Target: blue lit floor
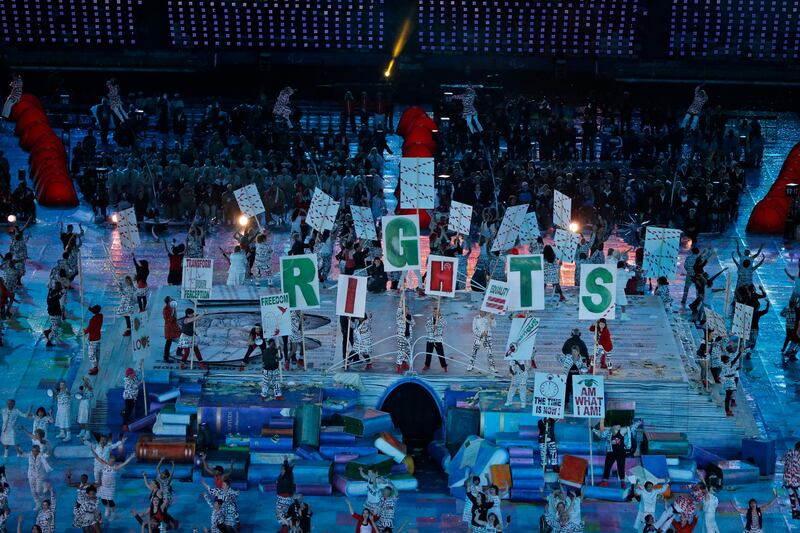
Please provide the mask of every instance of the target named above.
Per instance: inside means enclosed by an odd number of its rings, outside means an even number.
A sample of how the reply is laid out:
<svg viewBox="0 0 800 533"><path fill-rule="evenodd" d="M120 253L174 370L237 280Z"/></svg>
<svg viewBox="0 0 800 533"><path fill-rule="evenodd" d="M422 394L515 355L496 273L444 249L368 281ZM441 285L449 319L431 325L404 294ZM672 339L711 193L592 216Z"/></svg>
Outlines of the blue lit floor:
<svg viewBox="0 0 800 533"><path fill-rule="evenodd" d="M92 225L88 208L83 207L67 212L40 208L39 223L30 230L29 259L18 315L6 323L6 346L0 350L0 362L3 380L0 389L2 398L16 398L20 409L51 403L44 391L63 378L73 383L80 367L78 339L67 336L65 345L47 350L41 335L48 273L60 249L56 236L59 221L83 222L87 232L84 255L86 304L99 303L105 307L107 319L105 337L112 347L120 344L112 338L122 330L122 321L112 319L117 296L110 288L111 275L104 267L105 253L99 241L113 242L110 230ZM743 384L766 434L778 440L781 453L797 439L794 430L800 426L800 407L798 400L798 368L780 366L779 342L783 337L783 321L779 314L791 290L782 268L797 261L800 254L777 239L763 239L768 261L756 274L773 302L773 310L763 319L759 346ZM776 176L782 162L800 131L800 121L791 117L781 117L763 125L768 133L764 169L748 174L750 188L735 228L720 237L710 238L725 264L737 237L741 237L753 202L763 195ZM445 494L403 493L397 512L398 524L408 521L409 531L464 531L460 520L462 504ZM631 531L636 512L635 504L609 504L588 501L583 506L587 532ZM55 470L49 477L58 494L57 531L70 531L74 491L63 486L65 470L91 474L91 460L52 459ZM208 524L208 509L201 497L201 486L177 482L174 512L185 532ZM719 523L723 532L741 531L741 521L731 503L743 506L751 495L763 501L769 498L771 486L781 484L779 480L720 493ZM243 531L275 531L273 496L251 490L240 497ZM12 524L20 514L26 531L33 522L32 502L25 477L26 463L12 454L5 462L11 487ZM308 497L314 513L314 531L349 531L353 526L342 497ZM106 531L128 532L136 526L129 514L130 508L144 509L147 497L141 480L120 480L117 485L118 517ZM505 503L504 511L511 515L515 530L530 531L542 510L539 505ZM121 381L121 370L129 365L127 352L115 349L99 378L101 390ZM765 531L774 532L798 530L797 522L787 521L786 497L781 495L781 507L767 513ZM166 279L166 265L162 246L151 241L144 245L140 255L151 260L153 281ZM12 174L27 161L8 133L0 138L0 148L11 158ZM76 290L69 293L68 324L75 329L79 328L80 307ZM230 246L230 231L219 231L210 238L209 250ZM119 271L128 270L117 246L112 246L112 255ZM8 236L0 237L0 247L7 248ZM760 239L749 239L750 248L759 245ZM275 238L285 244L285 233ZM104 406L100 401L97 411L101 414Z"/></svg>

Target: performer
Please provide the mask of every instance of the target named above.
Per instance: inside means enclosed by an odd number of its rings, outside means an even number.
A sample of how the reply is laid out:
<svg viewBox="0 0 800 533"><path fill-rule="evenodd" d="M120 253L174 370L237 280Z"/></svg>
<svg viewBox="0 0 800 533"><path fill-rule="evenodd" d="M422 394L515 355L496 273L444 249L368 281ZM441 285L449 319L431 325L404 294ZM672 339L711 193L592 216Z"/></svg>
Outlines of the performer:
<svg viewBox="0 0 800 533"><path fill-rule="evenodd" d="M128 120L128 114L124 108L120 95L120 88L117 82L116 78L112 78L105 83L108 90L106 101L109 107L117 121L117 125L120 125L124 123Z"/></svg>
<svg viewBox="0 0 800 533"><path fill-rule="evenodd" d="M259 280L266 280L268 288L272 286L272 261L273 249L270 243L267 242L266 235L261 234L256 238L255 251L255 257L254 266L256 270L256 275Z"/></svg>
<svg viewBox="0 0 800 533"><path fill-rule="evenodd" d="M730 344L725 354L721 355L721 372L723 389L725 390L725 399L724 403L725 407L726 415L730 417L735 416L731 409L735 402L733 396L737 388L738 372L737 364L741 356L741 352L737 353L734 358L732 352L735 351L735 346L731 349Z"/></svg>
<svg viewBox="0 0 800 533"><path fill-rule="evenodd" d="M585 343L581 338L581 332L579 328L573 328L571 331L571 336L566 340L562 346L562 354L564 355L571 356L573 346L577 346L579 349L579 354L587 366L591 363L588 352L588 349Z"/></svg>
<svg viewBox="0 0 800 533"><path fill-rule="evenodd" d="M284 519L292 502L292 498L295 494L296 486L294 482L293 470L293 466L288 460L284 460L277 480L276 490L277 494L276 505L276 517L279 523Z"/></svg>
<svg viewBox="0 0 800 533"><path fill-rule="evenodd" d="M411 357L411 340L413 336L413 328L414 322L410 311L403 305L398 307L396 314L397 347L396 368L396 374L409 368Z"/></svg>
<svg viewBox="0 0 800 533"><path fill-rule="evenodd" d="M84 490L79 489L74 510L73 526L80 529L85 533L101 533L101 528L102 516L99 509L99 503L97 499L97 491L96 487L92 485L88 485Z"/></svg>
<svg viewBox="0 0 800 533"><path fill-rule="evenodd" d="M124 318L126 325L126 329L123 334L123 336L127 337L131 335L131 321L130 316L134 311L135 307L136 290L131 276L125 276L124 280L118 283L118 288L120 295L120 302L116 314Z"/></svg>
<svg viewBox="0 0 800 533"><path fill-rule="evenodd" d="M549 467L555 472L559 472L559 465L557 445L555 435L555 430L556 419L550 418L542 418L537 421L538 431L538 441L540 456L540 463L544 466L545 470Z"/></svg>
<svg viewBox="0 0 800 533"><path fill-rule="evenodd" d="M559 302L564 302L566 299L561 288L560 281L560 275L561 261L557 259L554 249L550 245L546 245L543 250L544 266L544 281L545 287L548 285L553 285L554 289L554 294L559 294Z"/></svg>
<svg viewBox="0 0 800 533"><path fill-rule="evenodd" d="M772 507L777 501L777 491L773 488L773 499L760 507L756 499L749 499L748 506L745 510L739 507L733 499L733 505L737 512L746 516L746 524L744 529L744 533L763 533L763 512Z"/></svg>
<svg viewBox="0 0 800 533"><path fill-rule="evenodd" d="M705 527L705 533L721 533L716 522L716 511L719 501L712 488L706 486L702 501L703 507L703 523Z"/></svg>
<svg viewBox="0 0 800 533"><path fill-rule="evenodd" d="M170 349L173 343L179 343L179 339L181 335L181 330L177 318L177 301L173 300L169 295L164 300L165 305L162 310L162 315L164 322L164 332L165 344L163 352L163 361L169 363L170 361ZM176 359L180 355L176 354Z"/></svg>
<svg viewBox="0 0 800 533"><path fill-rule="evenodd" d="M262 401L268 400L270 388L274 395L274 399L279 400L283 399L281 392L281 383L279 367L279 362L281 357L276 347L274 338L269 338L267 342L267 348L262 351L262 358L263 368L262 373L261 396Z"/></svg>
<svg viewBox="0 0 800 533"><path fill-rule="evenodd" d="M513 401L515 391L518 391L522 409L526 408L527 393L528 371L523 361L513 360L509 362L509 371L511 375L511 380L507 394L507 399L504 406L511 406Z"/></svg>
<svg viewBox="0 0 800 533"><path fill-rule="evenodd" d="M239 531L239 512L237 500L240 492L231 488L229 479L223 478L221 488L213 487L209 487L205 480L201 479L201 482L211 496L222 501L222 511L224 515L224 525L228 527L228 531Z"/></svg>
<svg viewBox="0 0 800 533"><path fill-rule="evenodd" d="M9 85L10 87L10 91L4 104L2 112L2 116L5 120L10 118L10 114L13 108L21 99L23 92L23 81L21 75L15 72L12 76L12 80Z"/></svg>
<svg viewBox="0 0 800 533"><path fill-rule="evenodd" d="M589 368L581 354L581 347L577 344L572 344L571 348L571 352L568 356L563 354L558 357L559 361L562 365L563 371L567 378L566 386L565 399L566 405L571 405L572 393L573 393L572 376L588 373Z"/></svg>
<svg viewBox="0 0 800 533"><path fill-rule="evenodd" d="M440 309L437 307L433 315L426 322L426 331L427 335L426 344L426 353L425 364L422 370L426 371L430 369L432 355L435 350L438 355L439 363L444 372L447 372L447 362L444 357L443 338L443 329L446 324L446 320L441 315Z"/></svg>
<svg viewBox="0 0 800 533"><path fill-rule="evenodd" d="M624 479L625 473L626 451L632 447L632 436L638 428L642 421L634 421L629 427L623 427L617 424L613 425L610 430L605 428L604 420L600 419L600 430L594 429L591 431L598 437L606 441L606 453L602 480L599 485L602 486L608 486L608 480L612 466L615 462L617 466L617 474L623 489L627 486Z"/></svg>
<svg viewBox="0 0 800 533"><path fill-rule="evenodd" d="M291 332L289 338L290 343L291 363L296 365L301 366L296 356L299 348L300 354L300 360L304 359L304 351L302 339L302 332L300 311L290 311L291 315ZM290 370L290 362L288 358L284 362L284 370Z"/></svg>
<svg viewBox="0 0 800 533"><path fill-rule="evenodd" d="M49 498L42 501L41 508L37 514L35 523L39 528L39 533L55 533L55 525L56 497L52 486L48 483L45 489L49 493Z"/></svg>
<svg viewBox="0 0 800 533"><path fill-rule="evenodd" d="M394 530L394 522L396 507L399 499L397 490L391 481L387 480L387 484L383 488L381 492L381 498L377 513L378 517L376 523L379 533L388 530Z"/></svg>
<svg viewBox="0 0 800 533"><path fill-rule="evenodd" d="M474 369L474 364L480 347L484 347L487 352L487 358L489 365L489 373L496 373L492 349L492 336L491 331L494 325L494 317L481 309L478 315L473 318L472 326L473 340L473 348L472 353L467 371L470 372Z"/></svg>
<svg viewBox="0 0 800 533"><path fill-rule="evenodd" d="M135 276L136 288L135 293L138 306L139 312L144 312L147 305L147 282L150 272L148 260L139 260L138 262L134 254L133 261L135 268Z"/></svg>
<svg viewBox="0 0 800 533"><path fill-rule="evenodd" d="M291 118L292 110L290 106L290 97L298 91L291 87L284 87L279 94L273 108L273 114L277 117L283 118L287 123L290 129L294 128Z"/></svg>
<svg viewBox="0 0 800 533"><path fill-rule="evenodd" d="M783 479L783 483L789 494L792 514L792 518L796 519L800 518L800 494L797 492L800 487L800 441L795 443L794 448L785 454L783 458L784 470Z"/></svg>
<svg viewBox="0 0 800 533"><path fill-rule="evenodd" d="M178 350L181 354L180 368L184 369L192 348L195 357L199 363L201 369L205 369L206 367L199 349L197 339L195 338L196 332L196 322L204 315L200 314L196 314L192 308L185 309L185 316L179 321L179 325L181 332L178 343Z"/></svg>
<svg viewBox="0 0 800 533"><path fill-rule="evenodd" d="M0 412L2 419L2 429L0 433L0 440L4 448L4 458L8 458L9 447L12 446L16 448L18 457L23 457L23 452L21 447L17 442L17 430L19 418L25 416L20 410L16 408L16 403L14 399L8 399L5 407Z"/></svg>
<svg viewBox="0 0 800 533"><path fill-rule="evenodd" d="M249 363L251 354L258 348L263 356L266 348L266 344L261 324L255 324L253 328L250 330L248 338L248 347L244 357L243 362L239 369L242 372Z"/></svg>
<svg viewBox="0 0 800 533"><path fill-rule="evenodd" d="M377 515L380 505L382 489L387 484L387 480L379 475L376 471L370 468L365 472L362 467L359 467L359 473L362 478L367 481L367 485L366 500L364 506L364 510L369 511Z"/></svg>
<svg viewBox="0 0 800 533"><path fill-rule="evenodd" d="M344 498L348 507L349 513L357 522L355 531L361 533L377 533L378 529L375 522L378 516L369 509L365 507L361 514L355 513L353 509L352 504L348 498Z"/></svg>
<svg viewBox="0 0 800 533"><path fill-rule="evenodd" d="M242 285L244 284L247 271L247 259L246 255L242 250L240 246L235 246L233 253L229 255L220 248L223 256L230 263L226 284L230 286L235 285Z"/></svg>
<svg viewBox="0 0 800 533"><path fill-rule="evenodd" d="M354 333L353 354L353 362L361 360L366 363L364 369L368 370L372 368L371 359L373 348L372 319L372 313L368 312L363 318L357 320Z"/></svg>
<svg viewBox="0 0 800 533"><path fill-rule="evenodd" d="M79 403L77 421L81 429L79 435L79 439L84 441L90 437L90 433L88 428L91 411L92 402L94 398L93 388L88 377L84 376L82 379L83 383L79 388L79 395L75 395L79 398Z"/></svg>
<svg viewBox="0 0 800 533"><path fill-rule="evenodd" d="M95 305L88 308L92 315L87 326L84 330L84 335L88 335L88 355L90 367L88 375L98 375L99 358L101 353L101 333L104 317L101 311L101 306Z"/></svg>
<svg viewBox="0 0 800 533"><path fill-rule="evenodd" d="M230 533L230 531L225 524L225 513L223 509L223 500L219 498L213 498L209 493L204 493L203 497L206 501L212 510L210 520L210 528L204 528L204 532L215 533Z"/></svg>
<svg viewBox="0 0 800 533"><path fill-rule="evenodd" d="M708 96L702 84L695 87L693 101L686 113L681 123L681 128L684 129L688 128L692 130L697 130L699 123L699 115L701 114L703 106L705 105L708 100Z"/></svg>
<svg viewBox="0 0 800 533"><path fill-rule="evenodd" d="M593 368L596 363L598 355L600 359L600 368L608 370L608 376L614 375L611 360L611 353L613 349L613 344L607 322L605 318L600 318L597 322L597 333L595 333L596 341L596 348L594 358L591 362L589 372L593 372ZM594 333L596 329L594 324L588 329Z"/></svg>
<svg viewBox="0 0 800 533"><path fill-rule="evenodd" d="M35 503L34 509L35 511L39 509L44 498L45 492L47 486L46 478L47 474L53 470L46 459L42 454L39 446L33 445L31 451L27 454L28 460L28 465L27 476L32 496Z"/></svg>
<svg viewBox="0 0 800 533"><path fill-rule="evenodd" d="M58 385L58 389L55 391L56 407L55 424L59 431L57 437L62 438L65 443L71 441L71 435L70 431L71 425L71 395L68 389L65 381L61 380Z"/></svg>
<svg viewBox="0 0 800 533"><path fill-rule="evenodd" d="M617 261L616 294L616 304L620 310L620 321L628 321L629 319L626 313L627 297L625 290L629 279L634 278L634 273L629 271L627 263L624 261Z"/></svg>
<svg viewBox="0 0 800 533"><path fill-rule="evenodd" d="M698 260L704 258L699 247L693 246L689 254L684 261L685 279L682 299L681 300L681 306L686 304L690 287L694 286L693 276L694 278L694 267Z"/></svg>
<svg viewBox="0 0 800 533"><path fill-rule="evenodd" d="M634 488L634 494L639 498L638 513L634 525L634 529L639 533L645 525L645 517L649 515L654 516L656 511L657 497L667 491L669 480L656 490L653 483L648 481L642 485L638 479Z"/></svg>
<svg viewBox="0 0 800 533"><path fill-rule="evenodd" d="M127 426L134 414L134 410L139 390L139 378L136 372L133 368L127 368L123 380L123 392L122 394L124 402L123 419L123 429L127 431Z"/></svg>
<svg viewBox="0 0 800 533"><path fill-rule="evenodd" d="M203 257L205 241L205 232L202 227L192 224L188 230L185 244L186 250L185 257L192 258L201 258Z"/></svg>
<svg viewBox="0 0 800 533"><path fill-rule="evenodd" d="M164 243L165 249L168 255L169 269L167 279L167 285L180 286L182 283L182 264L186 248L185 244L175 244L174 238L171 250L167 247L166 240Z"/></svg>
<svg viewBox="0 0 800 533"><path fill-rule="evenodd" d="M122 450L127 437L123 437L120 441L115 442L111 442L110 435L100 434L99 441L94 444L86 444L90 447L92 454L100 457L104 460L106 460L110 457L112 450L116 448L120 453ZM95 484L100 483L103 464L95 458L93 470Z"/></svg>
<svg viewBox="0 0 800 533"><path fill-rule="evenodd" d="M483 128L478 119L478 114L475 107L476 93L473 87L471 85L466 88L464 93L457 95L453 95L453 100L460 100L463 106L462 115L471 134L478 132L482 132Z"/></svg>
<svg viewBox="0 0 800 533"><path fill-rule="evenodd" d="M43 435L46 437L48 433L48 426L56 421L50 413L49 415L44 407L41 406L36 409L35 413L32 413L30 407L25 416L32 421L32 433L36 433L37 430L41 430Z"/></svg>
<svg viewBox="0 0 800 533"><path fill-rule="evenodd" d="M53 347L59 339L61 330L61 326L63 318L63 309L61 301L64 294L64 290L60 282L55 282L54 286L49 289L47 296L47 310L51 327L42 332L47 340L46 347Z"/></svg>
<svg viewBox="0 0 800 533"><path fill-rule="evenodd" d="M127 465L135 458L135 454L130 454L124 462L120 464L116 464L116 458L111 454L107 460L102 458L92 449L95 460L100 462L102 466L100 480L100 484L97 495L104 507L104 516L110 521L114 520L116 516L116 505L115 501L116 481L117 473Z"/></svg>

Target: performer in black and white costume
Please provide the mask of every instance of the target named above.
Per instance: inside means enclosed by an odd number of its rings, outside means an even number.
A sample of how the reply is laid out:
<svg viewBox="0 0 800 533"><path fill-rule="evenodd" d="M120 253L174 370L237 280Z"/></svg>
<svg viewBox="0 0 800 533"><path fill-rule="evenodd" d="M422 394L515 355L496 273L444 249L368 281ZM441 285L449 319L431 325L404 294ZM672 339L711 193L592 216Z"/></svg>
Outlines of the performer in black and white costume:
<svg viewBox="0 0 800 533"><path fill-rule="evenodd" d="M4 104L2 112L2 118L8 119L13 108L20 100L23 92L23 83L21 75L17 74L13 74L11 83L10 84L10 92Z"/></svg>
<svg viewBox="0 0 800 533"><path fill-rule="evenodd" d="M481 310L478 315L474 317L472 324L473 342L473 348L472 353L467 371L469 372L473 370L478 351L482 347L486 348L489 367L489 372L496 373L492 349L492 329L494 325L494 317L485 311Z"/></svg>
<svg viewBox="0 0 800 533"><path fill-rule="evenodd" d="M443 331L446 321L441 315L441 311L437 308L434 313L426 322L426 331L427 335L426 344L426 353L425 364L422 370L429 370L432 358L434 350L438 355L439 363L444 372L447 372L447 362L444 357L443 338Z"/></svg>
<svg viewBox="0 0 800 533"><path fill-rule="evenodd" d="M469 86L462 94L453 96L453 99L461 101L463 107L462 116L465 120L470 133L482 132L483 128L478 119L478 114L475 107L476 93L473 87Z"/></svg>

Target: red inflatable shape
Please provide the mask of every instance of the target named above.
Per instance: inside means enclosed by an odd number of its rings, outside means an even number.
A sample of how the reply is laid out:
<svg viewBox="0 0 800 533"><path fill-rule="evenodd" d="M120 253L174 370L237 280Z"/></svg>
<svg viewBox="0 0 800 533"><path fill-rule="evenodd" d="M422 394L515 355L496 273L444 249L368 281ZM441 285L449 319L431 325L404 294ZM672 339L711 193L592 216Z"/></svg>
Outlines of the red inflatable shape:
<svg viewBox="0 0 800 533"><path fill-rule="evenodd" d="M779 174L766 196L755 206L748 221L746 231L755 233L784 234L786 227L786 222L791 202L785 191L786 185L793 183L800 184L800 142L792 149L783 164Z"/></svg>
<svg viewBox="0 0 800 533"><path fill-rule="evenodd" d="M432 152L426 145L416 143L403 149L403 157L434 157Z"/></svg>
<svg viewBox="0 0 800 533"><path fill-rule="evenodd" d="M40 192L38 196L38 200L40 205L51 207L76 207L79 203L74 187L70 179L67 181L53 181L47 184Z"/></svg>
<svg viewBox="0 0 800 533"><path fill-rule="evenodd" d="M416 119L426 114L425 110L418 106L414 106L406 109L398 122L396 131L398 135L405 137Z"/></svg>
<svg viewBox="0 0 800 533"><path fill-rule="evenodd" d="M48 136L56 136L49 124L42 122L37 122L25 131L20 138L20 144L24 150L29 151L35 146L38 141L43 140Z"/></svg>
<svg viewBox="0 0 800 533"><path fill-rule="evenodd" d="M436 150L436 142L433 138L431 132L423 127L419 127L413 129L405 139L403 146L403 154L411 146L415 144L423 144L433 154Z"/></svg>
<svg viewBox="0 0 800 533"><path fill-rule="evenodd" d="M29 101L22 101L22 100L13 106L9 118L9 120L13 122L17 122L21 116L31 109L41 109Z"/></svg>
<svg viewBox="0 0 800 533"><path fill-rule="evenodd" d="M416 128L421 127L425 128L432 132L438 131L438 126L436 122L426 114L417 117L413 122L410 128L408 128L408 131L412 131Z"/></svg>
<svg viewBox="0 0 800 533"><path fill-rule="evenodd" d="M39 99L35 96L29 93L23 93L20 99L19 103L24 103L38 108L44 111L44 108Z"/></svg>
<svg viewBox="0 0 800 533"><path fill-rule="evenodd" d="M15 134L19 135L25 132L32 124L39 122L44 122L49 124L46 114L40 109L30 105L25 112L20 115L16 121L15 130Z"/></svg>

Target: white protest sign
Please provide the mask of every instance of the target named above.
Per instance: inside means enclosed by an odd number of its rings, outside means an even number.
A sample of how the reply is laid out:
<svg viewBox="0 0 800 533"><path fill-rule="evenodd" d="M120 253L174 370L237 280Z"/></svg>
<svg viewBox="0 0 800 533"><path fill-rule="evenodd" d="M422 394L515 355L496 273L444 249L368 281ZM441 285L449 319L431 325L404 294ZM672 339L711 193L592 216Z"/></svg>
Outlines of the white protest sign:
<svg viewBox="0 0 800 533"><path fill-rule="evenodd" d="M565 410L566 384L567 376L559 374L553 374L541 372L535 372L534 377L533 402L532 415L536 417L558 419L563 419Z"/></svg>
<svg viewBox="0 0 800 533"><path fill-rule="evenodd" d="M138 363L143 360L148 356L151 344L150 335L149 336L146 320L146 313L136 313L130 316L132 326L131 331L131 343L133 356L133 360Z"/></svg>
<svg viewBox="0 0 800 533"><path fill-rule="evenodd" d="M400 190L401 194L400 203L400 208L427 209L434 209L434 197L435 193L434 180L434 158L420 157L402 157L400 161Z"/></svg>
<svg viewBox="0 0 800 533"><path fill-rule="evenodd" d="M362 240L375 241L378 239L373 216L369 207L357 206L352 206L351 204L350 209L353 221L356 237Z"/></svg>
<svg viewBox="0 0 800 533"><path fill-rule="evenodd" d="M291 312L289 308L289 295L285 293L275 293L271 294L263 294L259 296L262 328L264 336L269 337L279 337L291 334Z"/></svg>
<svg viewBox="0 0 800 533"><path fill-rule="evenodd" d="M565 229L568 229L571 222L571 199L559 191L554 189L553 194L553 222L555 226Z"/></svg>
<svg viewBox="0 0 800 533"><path fill-rule="evenodd" d="M491 279L486 289L483 301L482 300L481 310L494 314L504 314L507 309L510 289L507 283Z"/></svg>
<svg viewBox="0 0 800 533"><path fill-rule="evenodd" d="M436 296L453 297L455 296L458 266L459 257L450 257L435 255L428 255L427 270L424 287L426 295Z"/></svg>
<svg viewBox="0 0 800 533"><path fill-rule="evenodd" d="M181 297L185 299L195 300L204 299L210 299L213 285L213 270L214 260L203 258L183 258L183 271L181 291Z"/></svg>
<svg viewBox="0 0 800 533"><path fill-rule="evenodd" d="M714 337L718 336L727 337L727 328L725 318L717 312L709 308L705 308L706 320L706 330L714 332Z"/></svg>
<svg viewBox="0 0 800 533"><path fill-rule="evenodd" d="M339 202L316 187L306 219L306 223L311 227L321 233L327 230L332 230L335 222L339 207Z"/></svg>
<svg viewBox="0 0 800 533"><path fill-rule="evenodd" d="M520 233L520 239L526 243L534 243L541 234L538 223L537 215L535 211L526 213Z"/></svg>
<svg viewBox="0 0 800 533"><path fill-rule="evenodd" d="M656 278L663 276L669 279L675 279L681 235L681 230L648 226L646 230L643 263L642 268L647 273L647 277Z"/></svg>
<svg viewBox="0 0 800 533"><path fill-rule="evenodd" d="M507 275L508 283L511 288L509 306L509 310L513 311L522 310L541 310L545 308L545 299L543 257L540 253L536 255L510 255L506 256L508 274Z"/></svg>
<svg viewBox="0 0 800 533"><path fill-rule="evenodd" d="M456 201L452 201L448 221L448 229L451 231L461 235L469 235L470 231L473 208L471 205L461 203Z"/></svg>
<svg viewBox="0 0 800 533"><path fill-rule="evenodd" d="M496 237L492 246L491 251L496 252L505 252L514 246L518 237L528 209L528 203L523 205L511 206L506 210Z"/></svg>
<svg viewBox="0 0 800 533"><path fill-rule="evenodd" d="M616 292L616 266L603 264L595 265L586 264L581 266L579 305L579 320L596 320L603 318L610 320L615 318Z"/></svg>
<svg viewBox="0 0 800 533"><path fill-rule="evenodd" d="M338 276L336 314L339 316L346 316L350 317L361 318L365 316L367 288L367 278L363 276L340 275Z"/></svg>
<svg viewBox="0 0 800 533"><path fill-rule="evenodd" d="M579 375L572 374L573 406L573 412L572 416L578 418L605 418L604 380L604 376L596 375L589 374L583 375Z"/></svg>
<svg viewBox="0 0 800 533"><path fill-rule="evenodd" d="M736 302L734 305L734 314L731 325L731 335L738 335L742 340L745 344L749 338L752 325L752 320L754 312L754 308L744 304ZM719 331L715 333L715 336L725 334ZM710 324L708 328L712 328Z"/></svg>
<svg viewBox="0 0 800 533"><path fill-rule="evenodd" d="M580 235L564 229L558 228L555 230L554 241L554 251L558 259L564 262L573 262L577 248L580 243Z"/></svg>
<svg viewBox="0 0 800 533"><path fill-rule="evenodd" d="M234 195L239 206L241 212L249 217L253 217L265 212L265 209L260 194L255 184L250 184L234 191Z"/></svg>
<svg viewBox="0 0 800 533"><path fill-rule="evenodd" d="M539 319L532 316L528 316L523 318L513 318L509 332L504 359L507 360L529 361L532 357L540 322Z"/></svg>
<svg viewBox="0 0 800 533"><path fill-rule="evenodd" d="M119 232L121 245L128 249L133 249L137 247L141 244L136 215L134 208L128 208L117 213L117 225Z"/></svg>

